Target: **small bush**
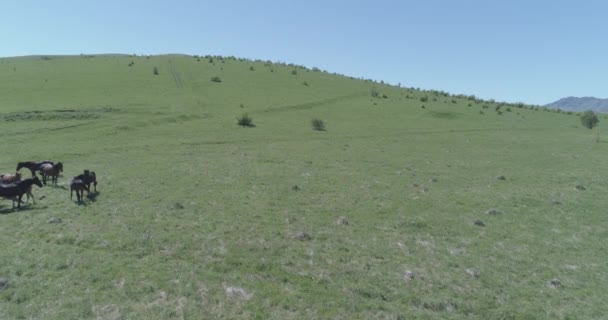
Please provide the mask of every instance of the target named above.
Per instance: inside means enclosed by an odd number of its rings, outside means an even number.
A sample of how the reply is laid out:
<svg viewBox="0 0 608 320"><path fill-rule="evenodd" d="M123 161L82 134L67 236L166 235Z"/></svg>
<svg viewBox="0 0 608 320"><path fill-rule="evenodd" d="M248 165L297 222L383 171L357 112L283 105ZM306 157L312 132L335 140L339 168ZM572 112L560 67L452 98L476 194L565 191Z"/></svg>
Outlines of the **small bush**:
<svg viewBox="0 0 608 320"><path fill-rule="evenodd" d="M303 84L305 86L309 86L309 83L306 81L304 81Z"/></svg>
<svg viewBox="0 0 608 320"><path fill-rule="evenodd" d="M251 71L255 71L255 70L254 66L250 66L249 69Z"/></svg>
<svg viewBox="0 0 608 320"><path fill-rule="evenodd" d="M243 114L241 117L237 118L237 123L239 126L248 127L252 127L256 126L253 123L253 119L246 114Z"/></svg>
<svg viewBox="0 0 608 320"><path fill-rule="evenodd" d="M386 99L389 97L385 94L382 94L382 98Z"/></svg>
<svg viewBox="0 0 608 320"><path fill-rule="evenodd" d="M213 82L221 83L222 81L220 77L219 76L215 76L210 79Z"/></svg>
<svg viewBox="0 0 608 320"><path fill-rule="evenodd" d="M422 102L427 102L428 100L428 96L423 96L425 97L421 97L420 100Z"/></svg>
<svg viewBox="0 0 608 320"><path fill-rule="evenodd" d="M157 67L155 66L153 69L153 74L155 75L159 75L159 71Z"/></svg>
<svg viewBox="0 0 608 320"><path fill-rule="evenodd" d="M371 91L371 95L374 99L375 98L379 97L380 93L374 88L372 88Z"/></svg>
<svg viewBox="0 0 608 320"><path fill-rule="evenodd" d="M591 129L597 125L599 121L598 117L597 116L592 110L587 110L589 111L585 111L580 117L581 123L585 128Z"/></svg>
<svg viewBox="0 0 608 320"><path fill-rule="evenodd" d="M293 75L297 75L297 69L296 71L295 69L291 71L292 76Z"/></svg>
<svg viewBox="0 0 608 320"><path fill-rule="evenodd" d="M326 131L326 129L324 123L321 119L316 118L311 120L311 124L313 128L313 130L320 131Z"/></svg>

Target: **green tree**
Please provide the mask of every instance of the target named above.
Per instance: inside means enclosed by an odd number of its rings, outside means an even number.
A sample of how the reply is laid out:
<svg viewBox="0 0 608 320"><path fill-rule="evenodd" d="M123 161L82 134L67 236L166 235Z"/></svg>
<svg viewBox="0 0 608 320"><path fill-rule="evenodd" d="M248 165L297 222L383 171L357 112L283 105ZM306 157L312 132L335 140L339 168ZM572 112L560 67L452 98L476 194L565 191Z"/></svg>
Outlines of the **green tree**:
<svg viewBox="0 0 608 320"><path fill-rule="evenodd" d="M592 110L587 110L589 111L586 111L580 116L581 124L585 127L589 129L593 128L598 124L599 120L597 116Z"/></svg>

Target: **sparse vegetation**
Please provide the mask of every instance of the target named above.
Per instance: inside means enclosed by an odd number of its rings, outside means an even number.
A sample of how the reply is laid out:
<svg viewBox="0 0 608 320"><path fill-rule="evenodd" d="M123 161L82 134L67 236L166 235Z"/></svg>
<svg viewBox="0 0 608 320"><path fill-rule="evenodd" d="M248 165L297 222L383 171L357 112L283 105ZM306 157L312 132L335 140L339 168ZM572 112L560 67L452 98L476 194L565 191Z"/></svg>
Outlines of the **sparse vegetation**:
<svg viewBox="0 0 608 320"><path fill-rule="evenodd" d="M254 127L253 120L251 117L246 114L244 114L237 118L237 123L239 126L248 127Z"/></svg>
<svg viewBox="0 0 608 320"><path fill-rule="evenodd" d="M325 125L322 119L315 118L311 120L311 124L314 130L319 131L326 131Z"/></svg>
<svg viewBox="0 0 608 320"><path fill-rule="evenodd" d="M586 128L591 129L595 127L599 122L599 120L597 116L593 111L589 110L583 113L580 117L581 124Z"/></svg>

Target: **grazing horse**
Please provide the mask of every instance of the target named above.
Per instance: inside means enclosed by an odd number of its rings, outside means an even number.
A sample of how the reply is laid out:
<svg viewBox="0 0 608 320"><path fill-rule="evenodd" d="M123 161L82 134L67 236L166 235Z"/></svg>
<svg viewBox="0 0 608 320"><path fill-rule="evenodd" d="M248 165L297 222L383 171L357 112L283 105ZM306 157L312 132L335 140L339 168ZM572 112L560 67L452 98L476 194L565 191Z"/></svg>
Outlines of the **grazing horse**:
<svg viewBox="0 0 608 320"><path fill-rule="evenodd" d="M95 193L97 184L96 175L94 171L84 170L84 173L73 178L77 179L82 180L86 186L87 194L89 194L91 182L92 184L93 182Z"/></svg>
<svg viewBox="0 0 608 320"><path fill-rule="evenodd" d="M47 177L51 176L51 182L56 185L57 183L57 178L59 175L63 170L63 165L60 161L56 164L48 164L50 163L42 164L40 167L41 174L43 178L43 182L46 186L47 181Z"/></svg>
<svg viewBox="0 0 608 320"><path fill-rule="evenodd" d="M35 171L39 171L41 166L44 164L49 164L53 165L55 163L49 160L45 160L40 162L31 161L23 162L19 162L17 166L16 171L18 171L22 168L27 168L31 171L32 175L32 178L35 174Z"/></svg>
<svg viewBox="0 0 608 320"><path fill-rule="evenodd" d="M75 191L76 191L78 203L82 202L81 201L84 197L84 190L87 190L87 186L85 182L77 177L74 177L71 182L70 187L70 199L72 199L73 193Z"/></svg>
<svg viewBox="0 0 608 320"><path fill-rule="evenodd" d="M25 180L20 180L14 183L5 185L0 185L0 197L2 197L13 200L13 209L14 207L14 202L17 201L18 203L18 208L20 208L21 201L23 194L27 193L28 190L32 188L30 187L35 184L41 187L43 186L41 182L37 176L32 177L34 178L23 179Z"/></svg>

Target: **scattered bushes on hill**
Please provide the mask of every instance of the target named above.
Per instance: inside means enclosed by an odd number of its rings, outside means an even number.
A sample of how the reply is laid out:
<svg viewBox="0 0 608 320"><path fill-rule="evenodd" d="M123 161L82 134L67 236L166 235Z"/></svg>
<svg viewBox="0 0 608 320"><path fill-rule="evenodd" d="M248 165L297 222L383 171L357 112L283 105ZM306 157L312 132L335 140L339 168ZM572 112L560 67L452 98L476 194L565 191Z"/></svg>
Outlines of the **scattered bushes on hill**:
<svg viewBox="0 0 608 320"><path fill-rule="evenodd" d="M253 119L245 113L246 114L244 114L237 118L237 123L239 126L248 127L252 127L256 126L253 123Z"/></svg>
<svg viewBox="0 0 608 320"><path fill-rule="evenodd" d="M591 129L597 125L599 121L598 117L597 116L592 110L587 110L589 111L585 111L580 117L581 123L585 128Z"/></svg>
<svg viewBox="0 0 608 320"><path fill-rule="evenodd" d="M311 123L313 130L320 131L326 131L325 125L322 119L315 118L311 120Z"/></svg>
<svg viewBox="0 0 608 320"><path fill-rule="evenodd" d="M210 79L213 82L221 83L222 81L220 77L219 76L215 76Z"/></svg>

